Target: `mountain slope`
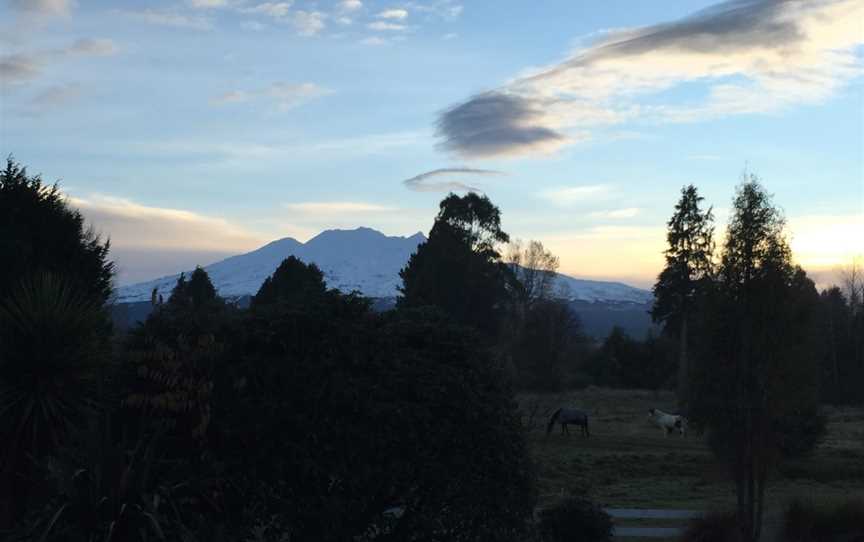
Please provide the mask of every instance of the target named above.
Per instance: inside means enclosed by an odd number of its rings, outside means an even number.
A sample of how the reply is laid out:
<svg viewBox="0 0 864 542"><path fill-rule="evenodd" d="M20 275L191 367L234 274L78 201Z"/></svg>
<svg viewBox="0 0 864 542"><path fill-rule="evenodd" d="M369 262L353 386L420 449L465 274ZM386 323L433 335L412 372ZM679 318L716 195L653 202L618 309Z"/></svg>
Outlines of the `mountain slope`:
<svg viewBox="0 0 864 542"><path fill-rule="evenodd" d="M324 273L328 286L346 292L357 290L370 298L391 298L398 294L397 288L401 283L398 274L418 245L426 240L421 232L408 237L388 236L369 228L358 228L354 230L327 230L303 244L289 237L277 240L251 252L231 257L204 267L222 297L235 297L255 294L266 277L272 274L281 261L292 255L308 263L315 263ZM560 274L556 288L562 297L572 301L647 303L651 298L650 292L619 283L578 279ZM150 300L152 289L157 288L160 294L167 298L180 274L118 288L118 303L130 303Z"/></svg>

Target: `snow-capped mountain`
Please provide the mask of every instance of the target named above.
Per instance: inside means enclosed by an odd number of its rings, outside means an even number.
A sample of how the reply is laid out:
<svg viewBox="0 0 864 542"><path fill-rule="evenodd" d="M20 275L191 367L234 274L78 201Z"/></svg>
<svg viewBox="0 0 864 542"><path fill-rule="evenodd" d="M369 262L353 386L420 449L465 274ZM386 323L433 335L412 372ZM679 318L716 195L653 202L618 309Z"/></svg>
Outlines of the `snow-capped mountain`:
<svg viewBox="0 0 864 542"><path fill-rule="evenodd" d="M359 228L352 230L327 230L304 243L291 238L277 240L251 252L231 257L204 267L222 297L236 297L255 294L266 277L272 274L283 260L292 255L308 263L315 263L323 272L328 286L346 292L357 290L368 297L389 298L397 296L401 282L398 274L417 247L427 239L421 232L408 237L388 236L369 228ZM560 274L556 290L568 300L646 303L653 297L650 292L619 283L578 279ZM179 276L178 274L119 288L118 303L126 303L148 301L154 288L167 299Z"/></svg>

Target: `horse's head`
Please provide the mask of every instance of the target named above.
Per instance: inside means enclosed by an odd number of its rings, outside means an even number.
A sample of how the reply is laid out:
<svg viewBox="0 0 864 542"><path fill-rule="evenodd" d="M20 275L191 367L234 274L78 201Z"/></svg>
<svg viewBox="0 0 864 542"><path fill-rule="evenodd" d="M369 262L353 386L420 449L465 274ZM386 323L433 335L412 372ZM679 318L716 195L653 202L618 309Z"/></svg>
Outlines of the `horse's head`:
<svg viewBox="0 0 864 542"><path fill-rule="evenodd" d="M649 408L648 411L648 416L650 417L654 417L656 412L655 408Z"/></svg>

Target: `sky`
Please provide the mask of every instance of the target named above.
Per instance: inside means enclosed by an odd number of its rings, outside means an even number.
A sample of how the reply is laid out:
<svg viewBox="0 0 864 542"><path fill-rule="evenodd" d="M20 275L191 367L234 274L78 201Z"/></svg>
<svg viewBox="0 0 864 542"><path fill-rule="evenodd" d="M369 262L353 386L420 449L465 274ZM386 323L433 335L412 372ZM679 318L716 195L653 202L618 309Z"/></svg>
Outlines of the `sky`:
<svg viewBox="0 0 864 542"><path fill-rule="evenodd" d="M502 212L502 227L514 238L539 240L561 258L560 272L650 287L663 264L666 225L683 185L694 183L714 211L721 234L743 173L757 174L787 218L787 232L797 262L821 278L864 252L864 2L853 0L603 2L296 0L168 0L164 1L0 0L0 150L60 187L100 234L110 238L121 286L203 265L285 236L305 241L324 229L369 226L393 236L427 232L447 191L486 193Z"/></svg>

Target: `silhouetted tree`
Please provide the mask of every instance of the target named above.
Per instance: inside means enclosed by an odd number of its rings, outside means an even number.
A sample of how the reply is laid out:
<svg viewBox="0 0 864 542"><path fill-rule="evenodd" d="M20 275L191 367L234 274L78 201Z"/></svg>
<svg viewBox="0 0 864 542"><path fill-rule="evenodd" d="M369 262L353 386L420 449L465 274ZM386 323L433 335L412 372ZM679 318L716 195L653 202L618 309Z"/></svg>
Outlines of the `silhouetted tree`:
<svg viewBox="0 0 864 542"><path fill-rule="evenodd" d="M689 404L689 384L690 378L688 351L688 325L697 286L712 274L713 234L713 218L711 209L702 212L699 205L703 200L694 185L683 187L680 199L675 207L675 212L668 223L667 239L668 247L665 252L666 264L653 288L655 296L655 304L651 312L653 321L665 323L665 332L678 336L679 342L679 352L677 386L678 405L680 411L687 412Z"/></svg>
<svg viewBox="0 0 864 542"><path fill-rule="evenodd" d="M700 363L698 372L699 391L692 396L693 416L708 423L712 448L730 465L738 496L737 519L744 541L754 541L760 538L764 497L770 467L781 455L805 453L817 443L824 426L818 415L818 356L814 354L814 315L818 299L814 285L802 270L792 265L790 251L784 237L784 220L757 179L752 177L739 187L735 197L717 281L709 287L699 309Z"/></svg>
<svg viewBox="0 0 864 542"><path fill-rule="evenodd" d="M315 264L306 264L294 256L290 256L282 262L271 276L267 277L250 304L254 308L280 303L292 305L298 305L321 298L327 292L323 274Z"/></svg>
<svg viewBox="0 0 864 542"><path fill-rule="evenodd" d="M108 258L109 241L102 242L92 229L88 229L81 214L70 206L56 185L46 186L39 175L29 176L26 169L8 157L5 169L0 172L0 252L3 262L0 266L0 299L6 298L26 278L32 279L36 273L45 272L64 277L63 281L80 292L86 299L105 304L111 295L114 265Z"/></svg>
<svg viewBox="0 0 864 542"><path fill-rule="evenodd" d="M535 302L550 299L554 292L556 274L559 264L559 258L549 251L538 241L530 241L525 247L520 240L515 240L509 244L505 260L516 280L514 300L521 307L521 312L526 313Z"/></svg>
<svg viewBox="0 0 864 542"><path fill-rule="evenodd" d="M24 508L36 484L32 478L34 465L53 451L59 443L69 439L96 401L100 367L104 363L110 323L105 307L112 290L113 264L107 259L109 245L87 228L80 213L71 207L56 185L46 187L39 176L29 176L25 169L10 157L0 175L0 328L0 439L4 443L0 452L0 529L7 527Z"/></svg>
<svg viewBox="0 0 864 542"><path fill-rule="evenodd" d="M497 251L497 245L508 241L508 236L500 229L500 212L487 197L470 193L464 196L450 195L441 202L439 212L427 241L419 246L399 275L403 282L397 304L399 308L431 306L439 307L458 322L480 330L487 341L495 337L504 310L511 278Z"/></svg>

